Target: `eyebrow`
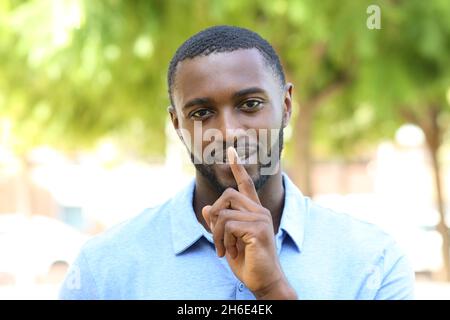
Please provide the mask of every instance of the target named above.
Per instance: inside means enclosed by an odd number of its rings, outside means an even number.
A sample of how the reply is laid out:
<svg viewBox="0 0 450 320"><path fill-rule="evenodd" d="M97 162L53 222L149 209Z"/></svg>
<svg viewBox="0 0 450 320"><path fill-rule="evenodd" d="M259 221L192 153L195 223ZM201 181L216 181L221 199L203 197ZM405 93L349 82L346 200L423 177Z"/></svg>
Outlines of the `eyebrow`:
<svg viewBox="0 0 450 320"><path fill-rule="evenodd" d="M251 87L239 91L233 94L233 99L237 99L250 94L260 93L266 95L267 95L266 91L264 89L257 87Z"/></svg>
<svg viewBox="0 0 450 320"><path fill-rule="evenodd" d="M212 100L208 98L195 98L189 101L184 105L182 109L184 110L188 108L192 107L196 105L206 105L210 103L211 103Z"/></svg>
<svg viewBox="0 0 450 320"><path fill-rule="evenodd" d="M251 94L260 93L266 95L267 95L266 91L264 89L257 87L252 87L244 89L243 89L235 93L234 93L232 98L235 100L244 96ZM183 106L183 110L197 105L206 105L211 104L212 100L212 99L205 97L201 97L203 98L195 98L189 101Z"/></svg>

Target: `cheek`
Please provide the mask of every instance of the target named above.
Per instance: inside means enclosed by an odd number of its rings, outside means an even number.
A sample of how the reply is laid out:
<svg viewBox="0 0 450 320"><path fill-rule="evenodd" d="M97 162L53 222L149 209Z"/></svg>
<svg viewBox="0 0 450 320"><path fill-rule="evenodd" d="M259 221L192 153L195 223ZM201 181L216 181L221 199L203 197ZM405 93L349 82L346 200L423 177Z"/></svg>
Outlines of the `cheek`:
<svg viewBox="0 0 450 320"><path fill-rule="evenodd" d="M182 141L191 153L193 152L195 139L194 131L192 127L188 126L187 126L181 121L180 120L179 125L178 134L182 140Z"/></svg>
<svg viewBox="0 0 450 320"><path fill-rule="evenodd" d="M279 138L279 136L280 130L278 126L277 128L273 128L262 130L260 130L258 137L258 143L260 150L261 154L268 154L271 149L272 151L272 149L277 142Z"/></svg>
<svg viewBox="0 0 450 320"><path fill-rule="evenodd" d="M273 148L273 144L276 144L279 138L280 132L282 128L282 116L280 112L275 113L270 113L265 122L264 125L257 129L258 135L258 144L262 147L267 151Z"/></svg>
<svg viewBox="0 0 450 320"><path fill-rule="evenodd" d="M282 122L283 112L283 108L279 105L274 105L270 104L261 110L260 110L256 116L250 117L249 125L254 128L265 128L270 129L275 128L279 128Z"/></svg>
<svg viewBox="0 0 450 320"><path fill-rule="evenodd" d="M277 106L272 106L271 111L271 128L280 128L283 120L284 112L282 105L275 105Z"/></svg>
<svg viewBox="0 0 450 320"><path fill-rule="evenodd" d="M265 135L270 136L270 131L275 130L276 131L282 127L282 119L283 115L281 111L273 107L269 107L262 111L258 117L254 117L250 122L250 127L258 131L258 135L266 133Z"/></svg>

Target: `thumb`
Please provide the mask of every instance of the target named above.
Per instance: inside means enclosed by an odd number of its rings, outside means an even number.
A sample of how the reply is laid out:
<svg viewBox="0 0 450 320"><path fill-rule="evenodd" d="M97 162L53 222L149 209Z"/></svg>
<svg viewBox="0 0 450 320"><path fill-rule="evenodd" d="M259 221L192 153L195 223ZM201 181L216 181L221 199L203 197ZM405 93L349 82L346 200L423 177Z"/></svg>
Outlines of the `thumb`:
<svg viewBox="0 0 450 320"><path fill-rule="evenodd" d="M210 208L213 206L207 205L202 208L202 215L210 229L212 229L210 223Z"/></svg>

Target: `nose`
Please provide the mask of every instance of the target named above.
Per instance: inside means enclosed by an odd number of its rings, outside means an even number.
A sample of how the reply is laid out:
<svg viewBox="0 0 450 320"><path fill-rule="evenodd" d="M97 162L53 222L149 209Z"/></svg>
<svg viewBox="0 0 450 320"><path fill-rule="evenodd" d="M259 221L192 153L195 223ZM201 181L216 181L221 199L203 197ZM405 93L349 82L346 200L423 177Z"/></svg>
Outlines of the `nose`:
<svg viewBox="0 0 450 320"><path fill-rule="evenodd" d="M221 132L226 141L234 142L236 134L244 129L237 113L233 108L229 107L223 109L219 118L218 128Z"/></svg>

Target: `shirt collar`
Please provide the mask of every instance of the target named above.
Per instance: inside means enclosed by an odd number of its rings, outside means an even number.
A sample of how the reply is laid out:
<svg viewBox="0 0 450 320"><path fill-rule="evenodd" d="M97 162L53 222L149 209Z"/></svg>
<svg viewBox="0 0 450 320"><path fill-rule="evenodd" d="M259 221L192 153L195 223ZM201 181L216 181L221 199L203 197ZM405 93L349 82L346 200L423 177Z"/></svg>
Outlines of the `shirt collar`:
<svg viewBox="0 0 450 320"><path fill-rule="evenodd" d="M285 192L285 202L279 228L288 234L300 252L302 250L305 228L306 217L309 211L309 199L305 197L287 175L282 173Z"/></svg>
<svg viewBox="0 0 450 320"><path fill-rule="evenodd" d="M202 225L198 221L193 208L193 198L195 186L195 179L193 179L185 188L172 198L170 212L172 241L175 254L181 253L191 246L200 239L203 234L202 229L204 229Z"/></svg>
<svg viewBox="0 0 450 320"><path fill-rule="evenodd" d="M203 235L208 241L212 241L212 237L198 221L193 208L193 198L195 187L195 178L188 185L175 196L171 200L170 214L172 241L175 254L179 254L186 250L199 240ZM288 234L300 252L303 244L305 221L308 208L307 199L293 183L284 172L282 175L285 189L285 200L284 207L280 224L280 229Z"/></svg>

